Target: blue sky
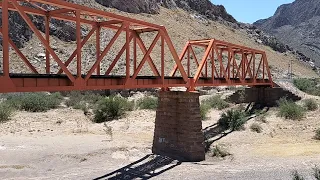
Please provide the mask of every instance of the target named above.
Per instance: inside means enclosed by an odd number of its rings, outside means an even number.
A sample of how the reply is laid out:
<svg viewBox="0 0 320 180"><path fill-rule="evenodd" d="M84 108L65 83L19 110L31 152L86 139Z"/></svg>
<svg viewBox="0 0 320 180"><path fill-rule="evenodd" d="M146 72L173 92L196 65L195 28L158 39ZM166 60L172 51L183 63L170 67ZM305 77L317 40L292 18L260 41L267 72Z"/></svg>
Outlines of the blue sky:
<svg viewBox="0 0 320 180"><path fill-rule="evenodd" d="M274 14L278 6L284 4L293 2L295 0L211 0L212 3L218 5L224 5L227 10L227 12L233 16L237 21L248 23L252 23L256 21L256 20L268 18Z"/></svg>

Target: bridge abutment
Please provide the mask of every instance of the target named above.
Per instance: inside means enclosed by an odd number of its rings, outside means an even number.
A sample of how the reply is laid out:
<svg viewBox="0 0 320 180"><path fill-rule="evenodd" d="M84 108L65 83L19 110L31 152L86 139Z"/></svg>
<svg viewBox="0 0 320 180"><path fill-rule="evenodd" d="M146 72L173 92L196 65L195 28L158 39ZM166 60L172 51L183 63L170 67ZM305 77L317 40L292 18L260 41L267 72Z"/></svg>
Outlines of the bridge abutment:
<svg viewBox="0 0 320 180"><path fill-rule="evenodd" d="M179 159L183 161L189 161L194 162L201 161L205 159L205 154L204 137L202 131L202 123L200 114L200 110L199 93L183 92L166 92L159 92L159 102L157 111L156 116L154 136L152 152L156 154L167 155L167 156Z"/></svg>
<svg viewBox="0 0 320 180"><path fill-rule="evenodd" d="M252 88L247 88L243 90L239 90L229 97L228 100L235 103L249 103L253 102L268 106L273 106L277 105L277 101L281 98L286 98L289 100L297 101L302 99L301 98L291 92L280 87L268 88L270 87L254 87Z"/></svg>

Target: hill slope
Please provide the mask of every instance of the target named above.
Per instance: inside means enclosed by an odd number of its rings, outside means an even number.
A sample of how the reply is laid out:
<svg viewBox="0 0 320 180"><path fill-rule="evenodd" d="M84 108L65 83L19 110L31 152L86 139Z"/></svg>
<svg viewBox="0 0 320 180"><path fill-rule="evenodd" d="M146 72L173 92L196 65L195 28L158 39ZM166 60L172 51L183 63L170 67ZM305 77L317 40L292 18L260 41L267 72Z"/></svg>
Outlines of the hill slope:
<svg viewBox="0 0 320 180"><path fill-rule="evenodd" d="M314 61L317 66L320 66L320 4L320 0L297 0L292 3L283 5L279 7L273 16L267 19L260 20L254 23L254 25L275 36L281 41L298 50Z"/></svg>

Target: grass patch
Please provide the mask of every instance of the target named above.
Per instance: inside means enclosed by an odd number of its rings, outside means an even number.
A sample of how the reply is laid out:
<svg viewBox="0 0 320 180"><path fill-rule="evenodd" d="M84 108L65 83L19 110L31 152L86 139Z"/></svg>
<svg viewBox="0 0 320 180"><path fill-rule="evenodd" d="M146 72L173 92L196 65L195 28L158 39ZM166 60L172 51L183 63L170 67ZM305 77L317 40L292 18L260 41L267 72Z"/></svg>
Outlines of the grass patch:
<svg viewBox="0 0 320 180"><path fill-rule="evenodd" d="M60 104L62 101L61 95L57 93L56 93L49 95L45 93L26 93L22 94L17 94L9 95L6 100L5 103L7 103L12 107L18 110L23 110L31 112L44 112L48 110L57 108Z"/></svg>
<svg viewBox="0 0 320 180"><path fill-rule="evenodd" d="M2 123L10 120L10 119L14 112L14 109L10 106L6 104L2 103L0 105L0 123Z"/></svg>
<svg viewBox="0 0 320 180"><path fill-rule="evenodd" d="M75 109L83 109L84 105L88 107L88 106L92 106L102 99L104 97L98 94L88 92L82 93L78 91L73 91L66 95L70 98L66 101L66 105L69 107L73 107Z"/></svg>
<svg viewBox="0 0 320 180"><path fill-rule="evenodd" d="M256 123L253 123L250 127L251 131L258 133L262 133L263 129L260 124Z"/></svg>
<svg viewBox="0 0 320 180"><path fill-rule="evenodd" d="M158 98L152 97L147 96L149 97L144 97L138 100L137 103L138 107L141 109L146 109L153 110L157 109L158 105Z"/></svg>
<svg viewBox="0 0 320 180"><path fill-rule="evenodd" d="M207 115L209 111L211 108L208 104L201 104L200 107L200 112L201 120L206 120L207 119Z"/></svg>
<svg viewBox="0 0 320 180"><path fill-rule="evenodd" d="M318 103L313 99L308 99L304 101L304 107L309 111L314 111L318 109Z"/></svg>
<svg viewBox="0 0 320 180"><path fill-rule="evenodd" d="M315 137L313 137L317 140L320 140L320 128L318 129L317 129L315 133Z"/></svg>
<svg viewBox="0 0 320 180"><path fill-rule="evenodd" d="M236 110L231 109L221 115L220 119L218 121L219 126L223 127L225 130L238 131L244 129L244 125L246 122L246 114L244 111L236 109Z"/></svg>
<svg viewBox="0 0 320 180"><path fill-rule="evenodd" d="M320 96L320 89L319 87L320 83L320 79L294 79L294 82L293 82L296 87L302 91L312 95Z"/></svg>
<svg viewBox="0 0 320 180"><path fill-rule="evenodd" d="M123 116L126 112L127 111L132 111L134 107L134 103L129 101L125 98L117 96L110 96L112 97L107 97L98 102L98 104L96 108L94 110L94 117L93 121L97 123L100 123L114 120L119 118Z"/></svg>
<svg viewBox="0 0 320 180"><path fill-rule="evenodd" d="M215 157L224 158L231 155L232 154L228 152L226 148L225 148L221 145L217 145L215 146L209 150L209 152L210 156Z"/></svg>
<svg viewBox="0 0 320 180"><path fill-rule="evenodd" d="M305 116L305 112L304 108L291 101L286 100L288 99L283 98L278 101L278 102L279 109L278 116L283 117L286 119L296 120L300 120L301 119Z"/></svg>
<svg viewBox="0 0 320 180"><path fill-rule="evenodd" d="M230 105L230 104L225 101L226 100L221 99L221 96L216 95L218 96L213 96L207 99L202 101L202 104L206 104L208 105L212 108L214 108L220 110L225 109L231 106Z"/></svg>

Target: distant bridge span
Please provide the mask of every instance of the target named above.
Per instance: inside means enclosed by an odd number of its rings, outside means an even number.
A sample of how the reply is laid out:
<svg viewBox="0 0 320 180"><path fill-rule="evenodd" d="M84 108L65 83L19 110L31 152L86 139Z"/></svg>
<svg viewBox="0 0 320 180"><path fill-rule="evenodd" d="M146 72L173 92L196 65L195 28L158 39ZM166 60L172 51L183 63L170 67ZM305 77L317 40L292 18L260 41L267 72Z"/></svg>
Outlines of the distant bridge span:
<svg viewBox="0 0 320 180"><path fill-rule="evenodd" d="M265 52L258 50L213 39L188 41L184 47L179 57L165 27L99 10L89 8L60 0L3 0L0 4L2 11L2 26L1 30L3 51L2 72L0 76L0 93L15 92L58 91L110 89L161 88L165 90L171 87L186 87L188 91L194 91L197 86L233 86L237 85L260 86L273 86L273 82ZM9 28L8 17L10 11L15 11L21 16L45 49L44 68L35 67L33 63L27 57L14 43L9 36ZM73 22L75 26L76 42L76 48L68 59L61 59L50 44L50 19ZM12 50L16 53L29 71L28 73L18 73L11 69L13 65L10 56ZM95 46L95 59L90 59L91 64L84 66L89 60L83 58L82 51L84 46L89 44ZM28 15L35 15L43 17L45 29L43 33L39 31ZM101 32L106 30L114 30L114 35L103 48ZM115 67L122 61L123 72L118 72ZM82 26L90 29L86 35L82 35ZM61 70L52 69L53 64L57 65ZM150 74L146 73L145 68L149 68ZM112 61L104 62L112 57ZM75 68L70 67L73 62Z"/></svg>

